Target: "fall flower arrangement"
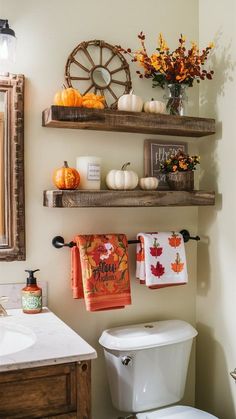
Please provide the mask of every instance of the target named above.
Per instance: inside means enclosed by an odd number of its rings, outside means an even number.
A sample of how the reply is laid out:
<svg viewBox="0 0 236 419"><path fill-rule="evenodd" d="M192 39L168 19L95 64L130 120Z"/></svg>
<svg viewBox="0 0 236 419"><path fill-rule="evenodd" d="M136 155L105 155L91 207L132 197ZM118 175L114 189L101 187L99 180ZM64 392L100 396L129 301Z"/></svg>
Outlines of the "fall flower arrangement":
<svg viewBox="0 0 236 419"><path fill-rule="evenodd" d="M208 56L214 46L212 42L206 48L201 51L195 42L191 42L191 48L187 49L185 45L185 37L181 34L178 47L173 51L171 52L162 34L159 34L158 45L155 52L149 56L145 44L145 34L142 31L138 36L142 47L138 50L133 52L130 48L125 49L120 46L118 46L119 51L131 56L133 62L137 62L143 69L143 74L138 69L137 73L140 78L151 78L153 81L153 87L159 86L164 88L166 84L176 83L181 84L186 84L188 87L193 85L194 80L198 81L207 79L211 80L214 73L203 68L207 60Z"/></svg>
<svg viewBox="0 0 236 419"><path fill-rule="evenodd" d="M171 52L162 34L159 34L158 45L154 53L148 54L145 43L145 34L142 31L138 36L142 47L136 51L132 51L130 48L126 49L118 46L119 51L130 55L133 62L137 63L141 66L143 71L136 71L140 78L151 78L153 82L153 88L158 86L163 88L167 86L169 90L166 99L168 99L166 106L167 112L173 115L183 115L184 111L185 87L193 85L194 80L198 81L207 79L211 80L214 73L213 70L207 71L204 67L207 60L208 56L214 45L211 43L204 49L200 52L198 45L194 42L191 43L191 48L187 49L185 44L186 42L185 38L181 33L179 40L179 44L177 48Z"/></svg>
<svg viewBox="0 0 236 419"><path fill-rule="evenodd" d="M195 155L194 156L190 156L186 154L179 150L176 155L171 155L165 162L160 165L160 169L162 173L181 172L191 171L196 170L196 166L200 163L200 157Z"/></svg>

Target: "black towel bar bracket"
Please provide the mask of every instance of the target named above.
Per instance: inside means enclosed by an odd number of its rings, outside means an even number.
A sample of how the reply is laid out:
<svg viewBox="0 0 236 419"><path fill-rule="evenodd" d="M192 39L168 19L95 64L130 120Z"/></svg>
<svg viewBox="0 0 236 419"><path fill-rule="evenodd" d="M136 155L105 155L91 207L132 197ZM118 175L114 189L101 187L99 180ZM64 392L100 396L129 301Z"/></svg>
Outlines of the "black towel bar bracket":
<svg viewBox="0 0 236 419"><path fill-rule="evenodd" d="M60 236L55 236L52 240L52 244L55 248L59 249L63 247L67 247L71 248L75 246L76 245L75 242L72 241L68 243L65 243L64 238ZM180 234L182 234L185 244L186 243L190 240L200 241L200 237L198 236L193 237L191 236L190 235L189 231L185 229L184 229L180 231ZM135 240L135 239L133 240L128 240L128 244L135 244L139 243L139 240Z"/></svg>

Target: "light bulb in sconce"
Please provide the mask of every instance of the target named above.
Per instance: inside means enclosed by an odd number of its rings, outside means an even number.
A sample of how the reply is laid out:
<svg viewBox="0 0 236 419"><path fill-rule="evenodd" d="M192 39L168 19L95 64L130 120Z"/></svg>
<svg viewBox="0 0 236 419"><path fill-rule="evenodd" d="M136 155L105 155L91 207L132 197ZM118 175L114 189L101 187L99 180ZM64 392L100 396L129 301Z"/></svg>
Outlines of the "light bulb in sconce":
<svg viewBox="0 0 236 419"><path fill-rule="evenodd" d="M16 41L15 32L9 27L8 20L0 19L0 66L4 65L4 67L10 63L15 61L16 45Z"/></svg>

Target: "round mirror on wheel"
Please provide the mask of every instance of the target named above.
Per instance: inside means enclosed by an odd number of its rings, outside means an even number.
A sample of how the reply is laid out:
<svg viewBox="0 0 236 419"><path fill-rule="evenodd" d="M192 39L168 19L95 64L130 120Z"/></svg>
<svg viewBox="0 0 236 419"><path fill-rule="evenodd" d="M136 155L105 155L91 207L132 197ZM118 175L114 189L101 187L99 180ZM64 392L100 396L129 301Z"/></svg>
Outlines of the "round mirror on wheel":
<svg viewBox="0 0 236 419"><path fill-rule="evenodd" d="M65 74L66 84L70 87L78 89L82 95L89 93L101 94L105 99L105 107L116 108L119 97L130 92L132 86L131 81L129 66L123 55L119 52L117 48L101 40L91 40L93 41L81 42L72 52L68 58L65 69Z"/></svg>
<svg viewBox="0 0 236 419"><path fill-rule="evenodd" d="M104 89L108 87L112 79L111 76L110 72L106 68L101 66L96 66L91 72L91 79L92 79L95 86L99 89Z"/></svg>

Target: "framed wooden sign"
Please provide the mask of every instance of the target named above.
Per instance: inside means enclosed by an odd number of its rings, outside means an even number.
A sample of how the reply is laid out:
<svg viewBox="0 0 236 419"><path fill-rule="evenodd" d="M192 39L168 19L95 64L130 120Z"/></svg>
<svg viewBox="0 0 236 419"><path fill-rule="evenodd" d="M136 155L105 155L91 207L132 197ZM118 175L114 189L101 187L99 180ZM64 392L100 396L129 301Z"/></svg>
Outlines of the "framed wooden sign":
<svg viewBox="0 0 236 419"><path fill-rule="evenodd" d="M158 178L159 182L158 189L166 190L170 189L166 181L166 175L160 172L160 164L165 162L164 161L172 154L176 155L178 151L181 150L185 153L187 153L187 143L177 142L172 143L159 140L154 140L146 139L144 142L144 176L153 176Z"/></svg>

